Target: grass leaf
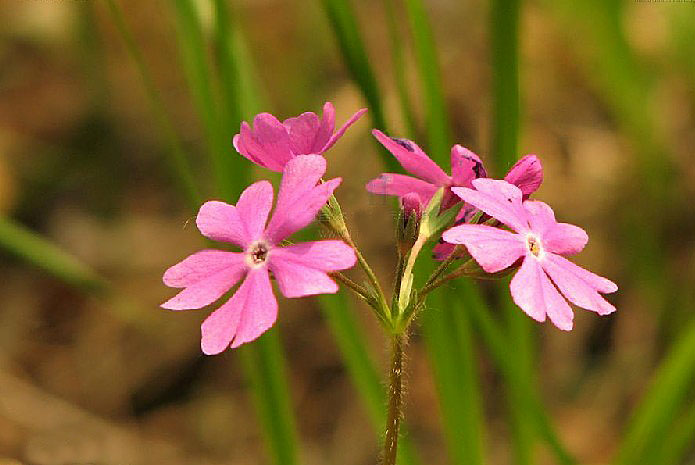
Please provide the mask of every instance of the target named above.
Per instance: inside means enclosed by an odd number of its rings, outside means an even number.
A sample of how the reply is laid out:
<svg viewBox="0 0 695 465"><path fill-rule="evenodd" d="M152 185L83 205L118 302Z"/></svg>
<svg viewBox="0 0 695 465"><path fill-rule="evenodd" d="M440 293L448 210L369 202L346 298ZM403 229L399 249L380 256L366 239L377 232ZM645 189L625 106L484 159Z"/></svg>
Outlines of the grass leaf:
<svg viewBox="0 0 695 465"><path fill-rule="evenodd" d="M387 131L381 95L375 75L370 64L364 43L360 33L358 23L349 0L320 0L330 23L345 63L351 76L362 93L369 107L369 114L375 127L382 130ZM375 142L378 147L378 152L384 164L389 171L400 171L400 167L392 155L385 150L381 145Z"/></svg>
<svg viewBox="0 0 695 465"><path fill-rule="evenodd" d="M8 218L0 216L0 248L5 250L67 283L76 287L93 291L105 291L108 284L86 265L40 235L22 226Z"/></svg>

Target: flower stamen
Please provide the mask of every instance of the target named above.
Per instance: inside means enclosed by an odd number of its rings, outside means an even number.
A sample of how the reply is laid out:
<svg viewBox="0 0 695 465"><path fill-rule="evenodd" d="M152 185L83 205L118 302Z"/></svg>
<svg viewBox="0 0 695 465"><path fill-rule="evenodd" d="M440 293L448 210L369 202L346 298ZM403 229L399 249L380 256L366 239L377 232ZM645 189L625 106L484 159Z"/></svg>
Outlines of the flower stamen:
<svg viewBox="0 0 695 465"><path fill-rule="evenodd" d="M269 251L268 245L262 242L256 242L249 247L247 254L247 260L251 265L256 266L263 264L267 259Z"/></svg>
<svg viewBox="0 0 695 465"><path fill-rule="evenodd" d="M538 257L542 251L540 241L534 236L531 235L527 237L527 247L530 252L535 256Z"/></svg>

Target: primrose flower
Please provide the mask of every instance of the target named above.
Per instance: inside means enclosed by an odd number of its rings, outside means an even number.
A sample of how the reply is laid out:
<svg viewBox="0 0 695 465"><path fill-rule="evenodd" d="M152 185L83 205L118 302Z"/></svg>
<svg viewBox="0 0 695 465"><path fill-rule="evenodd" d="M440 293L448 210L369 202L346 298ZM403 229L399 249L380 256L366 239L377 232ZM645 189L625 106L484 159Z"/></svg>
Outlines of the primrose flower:
<svg viewBox="0 0 695 465"><path fill-rule="evenodd" d="M451 155L452 176L447 174L415 143L407 139L391 138L375 128L372 133L382 145L394 155L404 169L414 176L410 176L394 173L383 173L377 178L369 182L366 187L368 191L375 194L394 195L401 198L408 194L413 193L417 195L423 205L427 204L439 187L468 186L473 179L486 176L486 172L480 159L477 155L459 145L452 146ZM448 208L459 200L448 190L442 202L442 208Z"/></svg>
<svg viewBox="0 0 695 465"><path fill-rule="evenodd" d="M505 175L504 180L520 188L523 195L523 200L525 200L540 187L543 179L543 171L541 163L537 156L531 154L523 157L516 162ZM454 246L441 240L433 249L433 258L440 261L445 259L454 251ZM460 224L469 220L478 209L467 203L457 216L455 224ZM466 185L460 185L454 187L472 187L471 181ZM483 178L487 176L477 176ZM483 168L482 173L486 172Z"/></svg>
<svg viewBox="0 0 695 465"><path fill-rule="evenodd" d="M333 105L329 102L325 102L321 121L314 112L305 112L300 115L281 122L274 116L268 113L259 113L254 119L253 128L246 122L242 122L240 132L233 137L233 145L239 153L254 163L271 170L281 172L288 161L299 155L306 154L322 154L332 147L339 138L343 136L346 130L366 112L366 108L357 111L338 131L334 133L335 121L335 111Z"/></svg>
<svg viewBox="0 0 695 465"><path fill-rule="evenodd" d="M444 241L455 244L464 244L471 255L486 272L493 273L506 269L522 258L522 263L511 282L510 289L514 302L532 318L540 322L545 321L546 314L559 329L570 330L573 326L573 313L567 301L603 316L616 311L615 307L604 299L599 293L611 293L617 290L617 285L574 264L562 256L579 253L589 240L585 231L576 226L556 221L552 209L545 203L538 201L522 201L522 189L505 181L488 179L477 179L472 182L474 189L453 187L454 192L466 202L481 210L510 228L514 232L481 224L465 224L453 227L443 234Z"/></svg>
<svg viewBox="0 0 695 465"><path fill-rule="evenodd" d="M426 205L437 190L442 187L448 188L442 203L442 209L448 208L460 200L450 192L452 187L469 187L474 179L487 177L487 173L479 156L458 144L451 148L451 176L446 174L418 145L409 140L388 137L382 132L376 129L371 132L382 145L394 155L404 169L414 176L391 173L383 173L377 178L369 182L366 187L368 191L375 194L403 196L409 193L417 194L422 204ZM540 160L534 155L527 155L518 161L505 176L505 180L520 187L526 197L536 191L541 184L543 176Z"/></svg>
<svg viewBox="0 0 695 465"><path fill-rule="evenodd" d="M161 306L172 310L199 309L217 300L238 282L243 281L232 297L209 315L202 324L201 349L207 355L219 354L229 347L235 348L258 337L273 325L277 316L278 305L272 290L269 271L273 275L282 294L289 298L337 292L338 286L326 273L350 268L356 263L355 251L342 241L326 240L280 246L283 240L310 223L342 180L336 178L317 185L326 168L325 158L317 155L302 155L294 158L287 163L284 170L275 211L266 226L273 199L273 187L268 181L259 181L246 188L235 206L219 201L209 201L202 205L197 217L197 225L202 234L213 240L232 243L241 247L243 252L203 249L165 271L163 281L169 287L186 288Z"/></svg>

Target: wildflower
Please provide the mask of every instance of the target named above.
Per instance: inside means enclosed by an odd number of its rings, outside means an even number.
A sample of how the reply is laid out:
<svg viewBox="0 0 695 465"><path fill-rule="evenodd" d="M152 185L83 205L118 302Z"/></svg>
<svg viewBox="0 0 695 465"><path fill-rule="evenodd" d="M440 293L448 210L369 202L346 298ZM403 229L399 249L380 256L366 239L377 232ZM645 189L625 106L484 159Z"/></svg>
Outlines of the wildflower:
<svg viewBox="0 0 695 465"><path fill-rule="evenodd" d="M404 139L390 138L380 131L375 129L371 132L383 146L393 154L406 171L414 176L391 173L383 173L377 178L369 182L366 187L369 192L377 194L394 195L402 198L405 194L413 193L417 195L422 205L426 205L439 187L464 186L470 186L470 182L477 177L487 176L479 156L459 145L455 145L451 151L451 158L452 176L447 175L415 142ZM459 200L448 190L443 201L443 208L447 208Z"/></svg>
<svg viewBox="0 0 695 465"><path fill-rule="evenodd" d="M242 253L207 249L197 252L167 270L163 279L166 286L186 288L161 306L167 309L178 310L202 308L217 300L238 282L243 281L232 297L202 322L201 348L206 355L218 354L230 346L235 348L258 337L273 325L277 316L277 302L272 290L269 272L273 275L283 296L290 298L337 292L338 286L326 273L351 268L357 260L353 249L342 241L326 240L280 246L281 242L292 234L310 223L342 180L336 178L317 185L326 168L325 158L317 155L302 155L289 160L284 170L275 211L266 226L273 199L273 187L268 181L259 181L246 188L235 206L219 201L209 201L202 205L197 217L197 225L202 234L213 240L232 243L241 247Z"/></svg>
<svg viewBox="0 0 695 465"><path fill-rule="evenodd" d="M464 244L471 255L487 273L496 273L511 266L521 258L522 264L509 285L514 302L532 318L540 322L545 321L546 314L559 329L570 330L573 325L573 313L567 301L604 316L617 310L598 293L613 293L618 289L614 283L582 268L565 259L562 255L572 255L581 251L589 240L586 232L577 226L556 222L552 209L545 202L522 200L522 189L505 181L488 179L477 179L472 182L474 189L454 187L453 191L465 201L510 227L514 232L489 226L476 224L465 224L453 227L443 234L444 241L455 244Z"/></svg>
<svg viewBox="0 0 695 465"><path fill-rule="evenodd" d="M314 112L306 112L296 117L287 119L281 123L276 117L268 113L260 113L254 119L253 128L246 122L242 122L240 132L233 137L233 145L239 153L254 163L271 170L281 172L288 161L299 155L306 154L322 154L332 147L345 131L365 113L367 109L362 109L356 112L338 131L334 133L335 120L335 111L333 105L329 102L325 102L321 121Z"/></svg>
<svg viewBox="0 0 695 465"><path fill-rule="evenodd" d="M458 144L453 146L451 152L451 160L452 176L447 175L415 142L404 139L390 138L378 130L373 130L373 134L398 160L404 169L416 177L392 173L383 173L377 178L369 182L366 187L370 193L399 196L402 200L406 194L413 194L419 198L421 204L426 205L439 187L447 188L442 204L442 209L449 208L460 200L451 191L451 187L471 187L471 183L474 179L487 177L487 173L479 156ZM536 155L525 155L508 172L504 179L517 186L522 190L525 200L540 187L543 177L542 165ZM433 248L433 259L442 261L452 253L454 246L445 242L441 242ZM477 210L470 205L464 205L456 217L455 224L460 224L469 220Z"/></svg>

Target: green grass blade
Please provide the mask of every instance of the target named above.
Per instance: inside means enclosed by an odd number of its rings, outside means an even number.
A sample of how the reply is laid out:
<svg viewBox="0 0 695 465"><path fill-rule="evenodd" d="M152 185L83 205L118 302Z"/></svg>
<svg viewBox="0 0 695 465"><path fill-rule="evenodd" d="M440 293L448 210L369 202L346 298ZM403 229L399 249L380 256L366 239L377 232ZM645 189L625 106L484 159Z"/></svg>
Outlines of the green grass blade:
<svg viewBox="0 0 695 465"><path fill-rule="evenodd" d="M484 431L477 376L474 364L473 346L466 316L456 314L466 310L456 308L449 311L426 310L422 317L423 330L438 392L449 455L453 463L462 465L484 463L482 440ZM435 46L424 5L421 0L405 0L406 10L415 49L417 66L425 101L429 155L442 166L447 166L451 141L450 128ZM434 309L450 307L444 304L444 290L429 297ZM428 276L433 264L424 262L417 265L417 276ZM457 294L466 292L466 287L459 287ZM459 297L446 299L456 301Z"/></svg>
<svg viewBox="0 0 695 465"><path fill-rule="evenodd" d="M392 65L401 112L403 116L406 130L406 138L415 139L417 133L416 128L415 118L408 91L406 76L406 66L405 62L403 42L399 28L399 20L396 15L396 8L394 4L394 0L384 0L387 18L387 24L391 49Z"/></svg>
<svg viewBox="0 0 695 465"><path fill-rule="evenodd" d="M449 159L449 152L452 139L441 77L440 69L436 53L436 48L428 20L428 16L422 0L405 0L406 10L408 17L412 35L418 69L423 88L423 95L425 102L427 123L428 145L431 151L432 158L439 162ZM447 162L440 165L446 166Z"/></svg>
<svg viewBox="0 0 695 465"><path fill-rule="evenodd" d="M491 157L495 165L495 170L498 176L504 173L518 158L518 141L520 110L518 54L519 44L519 22L520 0L491 0L490 22L492 77L492 106L493 120L491 130L492 135L491 144Z"/></svg>
<svg viewBox="0 0 695 465"><path fill-rule="evenodd" d="M380 90L376 78L369 61L364 42L360 33L356 18L349 0L320 0L327 16L346 65L353 79L363 95L368 105L370 118L376 128L386 131L387 129ZM384 164L389 171L400 171L400 167L392 155L377 143L379 148L378 152Z"/></svg>
<svg viewBox="0 0 695 465"><path fill-rule="evenodd" d="M265 434L270 446L270 451L275 465L295 465L299 463L298 457L296 432L291 406L289 391L286 382L287 378L277 325L267 332L257 340L239 349L245 371L249 379L257 413L264 429Z"/></svg>
<svg viewBox="0 0 695 465"><path fill-rule="evenodd" d="M217 68L219 76L221 99L221 111L223 119L222 126L223 134L232 135L238 132L242 116L241 97L241 84L238 71L239 67L236 58L231 25L232 17L227 0L213 0L214 4L215 18L214 43Z"/></svg>
<svg viewBox="0 0 695 465"><path fill-rule="evenodd" d="M371 117L376 127L381 129L386 127L381 97L376 78L370 65L365 46L359 30L358 23L349 0L322 0L322 4L329 20L340 49L349 71L363 94L369 106Z"/></svg>
<svg viewBox="0 0 695 465"><path fill-rule="evenodd" d="M290 391L285 373L285 361L281 345L278 325L257 340L243 348L242 355L246 374L249 378L266 442L275 465L294 465L299 463L296 427L292 409ZM246 94L246 100L236 99L241 118L251 119L253 114L247 111L255 111L259 106L260 94L258 88L253 85L252 71L255 67L246 53L238 53L244 46L243 37L236 31L227 30L228 37L216 39L232 45L225 52L229 54L226 72L230 73L227 77L230 83L238 83L239 89ZM234 153L233 157L243 164L236 177L246 183L249 164L241 155ZM222 25L217 28L218 35L226 30ZM226 11L218 9L217 12L224 15ZM224 182L232 182L230 177ZM231 141L232 134L228 134ZM223 21L224 17L217 20Z"/></svg>
<svg viewBox="0 0 695 465"><path fill-rule="evenodd" d="M504 308L504 312L510 336L507 343L507 347L518 369L516 378L514 383L508 383L505 387L507 393L514 450L515 462L520 465L526 465L534 463L533 450L535 439L531 417L525 409L522 396L524 391L530 388L533 382L532 349L529 322L525 320L526 316L515 307L505 292L505 286L498 286L498 291L501 297L500 303Z"/></svg>
<svg viewBox="0 0 695 465"><path fill-rule="evenodd" d="M508 391L515 402L523 404L523 410L533 420L536 431L548 444L555 456L558 463L565 465L572 465L577 463L565 448L557 436L548 418L537 393L524 380L522 372L514 357L510 357L510 351L508 343L509 337L502 327L501 323L494 320L491 316L479 292L470 285L471 289L462 295L466 308L470 313L471 317L493 360L504 376Z"/></svg>
<svg viewBox="0 0 695 465"><path fill-rule="evenodd" d="M194 3L190 0L171 0L177 27L177 36L183 65L195 103L203 123L208 145L213 177L220 193L227 199L234 199L239 193L246 180L245 170L239 157L232 157L231 134L226 134L223 127L224 121L216 101L213 74L208 63L206 42Z"/></svg>
<svg viewBox="0 0 695 465"><path fill-rule="evenodd" d="M518 55L520 0L493 0L491 4L490 21L492 76L492 96L491 153L498 177L517 159L519 130L520 111ZM532 385L533 353L529 321L512 303L505 285L499 285L498 289L509 332L510 355L519 369L519 376L516 381ZM509 403L513 444L516 463L526 465L534 462L533 455L534 432L531 420L522 407L519 396L519 386L507 385L507 390L511 394Z"/></svg>
<svg viewBox="0 0 695 465"><path fill-rule="evenodd" d="M661 445L659 454L655 458L650 458L650 462L644 463L652 463L656 465L676 465L682 462L685 455L695 447L695 441L692 439L695 438L695 403L692 403L686 413L674 427L669 434L665 436L664 441Z"/></svg>
<svg viewBox="0 0 695 465"><path fill-rule="evenodd" d="M481 397L479 391L471 330L465 306L451 304L460 301L460 295L463 289L462 283L457 283L457 293L447 288L429 296L429 308L422 314L423 330L432 367L435 377L449 453L452 464L483 464L483 437Z"/></svg>
<svg viewBox="0 0 695 465"><path fill-rule="evenodd" d="M125 43L126 49L133 60L143 83L150 106L165 141L168 146L168 156L167 161L171 169L174 178L192 209L196 210L200 204L202 198L195 182L194 176L179 136L176 132L152 77L143 55L132 34L117 3L113 0L105 0L110 14L118 31Z"/></svg>
<svg viewBox="0 0 695 465"><path fill-rule="evenodd" d="M695 382L695 320L692 320L672 347L657 371L650 388L636 410L633 417L628 426L616 459L616 464L625 465L639 463L644 453L659 445L664 441L669 428L678 411L682 406L684 399Z"/></svg>
<svg viewBox="0 0 695 465"><path fill-rule="evenodd" d="M14 222L8 218L0 216L0 248L26 261L65 282L81 289L95 291L105 291L107 286L106 282L87 266L38 234Z"/></svg>
<svg viewBox="0 0 695 465"><path fill-rule="evenodd" d="M273 330L252 344L240 350L264 433L275 464L297 464L296 428L291 412L290 398L284 375L284 363L277 330ZM219 190L231 197L243 187L248 171L241 163L233 170L234 162L230 152L224 148L223 141L227 139L219 123L205 58L202 32L192 5L187 1L175 2L180 44L190 81L205 126ZM193 185L190 169L184 159L180 141L169 119L138 47L127 28L121 12L114 0L107 0L111 13L138 67L156 115L169 142L172 158L177 161L177 172L180 178L189 180L188 184ZM221 86L226 107L221 113L227 115L227 124L224 128L230 129L235 118L240 118L239 108L233 86L241 80L236 72L244 67L234 61L234 50L229 45L230 35L225 39L222 35L230 34L225 17L218 19L226 24L218 24L216 30L219 52L218 58L223 82ZM198 208L201 199L193 187L186 189L194 211ZM231 145L232 132L226 141Z"/></svg>
<svg viewBox="0 0 695 465"><path fill-rule="evenodd" d="M334 335L347 369L354 384L364 403L375 430L380 436L384 432L386 396L384 385L372 359L369 355L367 342L352 314L348 298L344 289L341 293L334 295L324 295L319 297L319 302L328 323ZM406 428L403 427L398 453L398 463L404 465L412 465L418 463L414 449L407 435Z"/></svg>

